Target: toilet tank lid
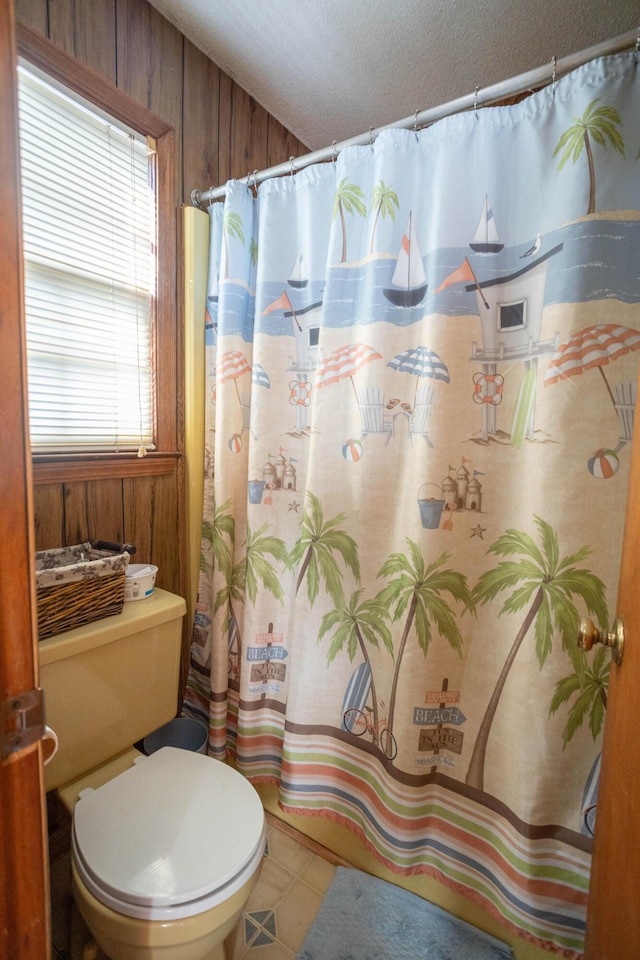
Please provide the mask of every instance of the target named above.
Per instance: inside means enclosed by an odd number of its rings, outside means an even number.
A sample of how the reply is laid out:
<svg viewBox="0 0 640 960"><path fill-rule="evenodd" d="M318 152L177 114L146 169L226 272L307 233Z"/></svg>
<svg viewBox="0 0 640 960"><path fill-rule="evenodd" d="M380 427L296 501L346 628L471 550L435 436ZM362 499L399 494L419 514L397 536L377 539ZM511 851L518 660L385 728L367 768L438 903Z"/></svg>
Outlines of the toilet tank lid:
<svg viewBox="0 0 640 960"><path fill-rule="evenodd" d="M229 881L250 862L263 838L264 814L260 798L251 784L238 772L214 758L172 747L165 747L78 801L73 814L74 847L86 871L99 887L120 900L149 907L174 906L203 897Z"/></svg>

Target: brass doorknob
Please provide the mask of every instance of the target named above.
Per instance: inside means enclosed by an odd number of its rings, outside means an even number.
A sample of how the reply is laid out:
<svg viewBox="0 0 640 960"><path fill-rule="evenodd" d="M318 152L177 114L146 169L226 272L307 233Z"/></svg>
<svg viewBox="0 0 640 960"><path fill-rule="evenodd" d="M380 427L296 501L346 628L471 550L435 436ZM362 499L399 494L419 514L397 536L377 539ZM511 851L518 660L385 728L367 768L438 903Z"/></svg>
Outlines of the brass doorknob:
<svg viewBox="0 0 640 960"><path fill-rule="evenodd" d="M613 630L609 632L599 631L590 619L581 618L578 639L578 647L585 651L590 651L594 643L601 643L611 648L612 658L618 666L622 661L624 649L624 625L621 617L617 617L613 624Z"/></svg>

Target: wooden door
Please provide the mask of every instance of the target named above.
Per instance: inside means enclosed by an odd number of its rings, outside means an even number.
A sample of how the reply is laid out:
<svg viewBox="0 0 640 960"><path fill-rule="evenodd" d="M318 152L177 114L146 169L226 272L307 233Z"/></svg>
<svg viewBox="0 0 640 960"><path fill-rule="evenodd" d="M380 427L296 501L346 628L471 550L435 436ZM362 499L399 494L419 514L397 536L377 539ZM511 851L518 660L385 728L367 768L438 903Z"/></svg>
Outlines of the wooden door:
<svg viewBox="0 0 640 960"><path fill-rule="evenodd" d="M33 622L33 533L30 458L26 443L26 377L23 316L22 257L17 128L14 18L12 0L0 0L0 219L0 704L10 703L37 685L37 644ZM37 742L0 760L0 956L18 960L39 960L50 956L47 836L40 746Z"/></svg>
<svg viewBox="0 0 640 960"><path fill-rule="evenodd" d="M601 775L597 808L593 859L589 897L585 960L629 960L640 957L640 587L640 429L636 426L632 455L617 611L625 623L625 647L621 666L612 665L604 735Z"/></svg>

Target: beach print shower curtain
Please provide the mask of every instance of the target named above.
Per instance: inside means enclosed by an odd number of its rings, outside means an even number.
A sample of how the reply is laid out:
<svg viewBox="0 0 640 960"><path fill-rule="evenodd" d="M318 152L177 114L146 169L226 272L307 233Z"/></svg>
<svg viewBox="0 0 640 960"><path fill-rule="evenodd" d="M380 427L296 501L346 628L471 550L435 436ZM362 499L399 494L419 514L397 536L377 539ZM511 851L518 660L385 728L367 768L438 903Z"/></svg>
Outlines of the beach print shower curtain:
<svg viewBox="0 0 640 960"><path fill-rule="evenodd" d="M385 130L372 145L346 148L336 160L263 183L256 192L232 180L223 203L211 204L211 265L206 323L207 403L205 506L200 583L184 712L208 722L210 754L233 761L253 781L276 781L283 810L328 817L348 826L396 874L429 874L475 901L529 940L575 958L582 948L610 655L602 646L583 653L576 645L580 617L606 628L614 616L640 352L640 69L632 52L596 60L513 106L486 108L447 118L424 130Z"/></svg>

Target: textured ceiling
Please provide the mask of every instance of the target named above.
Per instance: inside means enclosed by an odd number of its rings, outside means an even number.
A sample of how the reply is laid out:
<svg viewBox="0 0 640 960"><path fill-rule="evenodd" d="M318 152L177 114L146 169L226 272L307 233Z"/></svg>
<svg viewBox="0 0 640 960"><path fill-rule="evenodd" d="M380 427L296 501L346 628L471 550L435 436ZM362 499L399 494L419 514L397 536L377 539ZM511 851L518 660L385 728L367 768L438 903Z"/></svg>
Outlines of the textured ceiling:
<svg viewBox="0 0 640 960"><path fill-rule="evenodd" d="M637 30L640 23L639 0L150 0L156 8L310 149L315 150L466 95L486 87L606 40L630 30Z"/></svg>

